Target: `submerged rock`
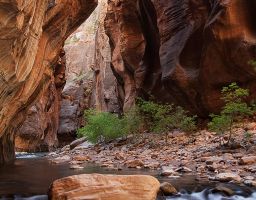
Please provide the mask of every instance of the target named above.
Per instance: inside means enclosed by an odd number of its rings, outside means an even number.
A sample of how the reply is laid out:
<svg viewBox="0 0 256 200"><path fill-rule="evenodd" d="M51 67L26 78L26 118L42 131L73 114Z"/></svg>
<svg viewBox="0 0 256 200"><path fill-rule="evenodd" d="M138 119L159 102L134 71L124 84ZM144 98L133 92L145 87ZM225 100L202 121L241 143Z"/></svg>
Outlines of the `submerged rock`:
<svg viewBox="0 0 256 200"><path fill-rule="evenodd" d="M73 165L72 166L71 164L70 169L83 169L85 168L79 165L75 164Z"/></svg>
<svg viewBox="0 0 256 200"><path fill-rule="evenodd" d="M129 168L134 168L143 167L144 165L144 163L140 160L130 160L126 162L126 166Z"/></svg>
<svg viewBox="0 0 256 200"><path fill-rule="evenodd" d="M67 162L69 162L71 159L71 157L67 155L64 156L55 158L55 159L51 161L56 164Z"/></svg>
<svg viewBox="0 0 256 200"><path fill-rule="evenodd" d="M93 174L84 174L64 178L54 181L50 188L49 195L50 199L55 200L67 199L78 200L82 199L105 200L155 200L160 186L160 184L156 178L149 176L138 175L126 176L109 175Z"/></svg>
<svg viewBox="0 0 256 200"><path fill-rule="evenodd" d="M163 165L162 170L160 173L161 176L176 176L180 174L174 170L173 167L169 166L164 166Z"/></svg>
<svg viewBox="0 0 256 200"><path fill-rule="evenodd" d="M235 193L232 189L224 185L219 185L217 186L213 189L214 194L215 193L221 193L225 195L230 196L234 195Z"/></svg>
<svg viewBox="0 0 256 200"><path fill-rule="evenodd" d="M173 195L178 193L175 187L171 184L167 182L163 182L165 183L161 183L160 187L160 191L163 192L164 195Z"/></svg>

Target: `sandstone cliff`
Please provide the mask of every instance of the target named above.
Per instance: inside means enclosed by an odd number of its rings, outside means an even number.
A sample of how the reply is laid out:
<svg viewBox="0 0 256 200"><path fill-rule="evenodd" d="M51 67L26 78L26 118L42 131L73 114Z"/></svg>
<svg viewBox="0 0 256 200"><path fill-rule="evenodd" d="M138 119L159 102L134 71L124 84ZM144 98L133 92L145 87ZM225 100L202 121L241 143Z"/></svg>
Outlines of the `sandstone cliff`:
<svg viewBox="0 0 256 200"><path fill-rule="evenodd" d="M64 145L75 139L77 130L84 123L83 114L85 109L91 108L95 108L103 111L118 112L119 108L116 91L116 80L110 67L110 60L111 52L108 39L105 33L104 25L104 21L107 9L107 0L99 0L97 7L88 19L67 39L64 46L67 60L66 67L66 84L62 94L61 108L60 113L60 123L58 133L59 145Z"/></svg>
<svg viewBox="0 0 256 200"><path fill-rule="evenodd" d="M220 93L222 87L234 81L243 87L249 88L253 92L256 88L256 70L248 63L255 58L256 39L254 17L255 1L231 0L131 0L109 0L107 15L105 21L106 32L109 37L112 51L112 65L123 95L122 99L124 111L133 105L136 96L142 96L146 98L152 95L160 101L177 103L192 111L200 116L207 116L209 112L217 112L221 106ZM255 91L251 98L255 98Z"/></svg>
<svg viewBox="0 0 256 200"><path fill-rule="evenodd" d="M14 137L17 127L19 127L24 119L24 115L27 109L40 93L44 91L43 89L52 79L54 67L58 60L59 54L65 40L90 14L96 6L96 0L61 0L57 1L51 0L44 0L40 1L32 0L14 0L10 1L0 0L0 93L0 163L8 162L14 159Z"/></svg>
<svg viewBox="0 0 256 200"><path fill-rule="evenodd" d="M58 143L57 133L59 125L59 117L61 96L61 92L66 82L65 73L66 64L65 53L63 49L60 53L59 59L53 70L49 71L51 79L43 86L39 95L36 100L24 115L26 115L26 119L22 124L17 130L15 136L15 147L16 151L33 152L45 152L57 147Z"/></svg>

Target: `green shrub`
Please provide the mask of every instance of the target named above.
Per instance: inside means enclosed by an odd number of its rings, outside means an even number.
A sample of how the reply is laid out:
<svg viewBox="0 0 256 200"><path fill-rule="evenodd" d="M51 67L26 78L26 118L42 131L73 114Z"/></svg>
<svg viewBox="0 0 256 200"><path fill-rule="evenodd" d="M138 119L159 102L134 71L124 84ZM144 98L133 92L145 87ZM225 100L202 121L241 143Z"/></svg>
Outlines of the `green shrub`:
<svg viewBox="0 0 256 200"><path fill-rule="evenodd" d="M249 91L246 89L240 88L236 83L232 83L228 86L223 88L221 92L222 92L222 99L224 100L225 104L220 114L218 115L209 115L212 117L212 121L208 123L208 125L209 129L216 132L220 134L224 134L225 132L229 131L229 136L226 145L229 145L232 138L233 133L232 130L233 126L236 121L241 120L246 116L252 115L253 113L253 109L245 103L245 98L249 95Z"/></svg>
<svg viewBox="0 0 256 200"><path fill-rule="evenodd" d="M84 127L79 129L78 131L78 135L81 136L85 136L89 141L94 143L101 142L107 142L111 140L125 135L125 133L123 130L123 126L122 122L118 117L117 115L111 113L105 112L97 112L93 110L90 110L85 113L85 117L87 121L87 125Z"/></svg>
<svg viewBox="0 0 256 200"><path fill-rule="evenodd" d="M139 110L137 106L135 106L125 113L122 119L122 124L123 128L122 128L124 132L126 135L131 134L133 134L134 135L139 133L141 129L141 127L143 123L143 118L140 114Z"/></svg>
<svg viewBox="0 0 256 200"><path fill-rule="evenodd" d="M158 104L151 101L145 101L140 99L138 105L132 108L127 112L120 118L116 115L111 113L103 112L98 112L94 110L90 110L86 111L84 116L87 122L86 126L78 130L78 135L87 137L88 140L94 143L101 142L106 142L111 140L117 138L131 134L135 135L139 133L142 129L142 125L146 125L149 129L151 131L158 133L164 133L166 137L166 144L168 137L168 132L175 129L179 129L187 132L191 132L196 129L195 120L195 116L190 117L186 111L182 108L167 104Z"/></svg>
<svg viewBox="0 0 256 200"><path fill-rule="evenodd" d="M145 117L146 123L151 131L158 133L164 133L165 135L165 141L167 144L168 140L168 132L174 130L174 129L178 129L182 130L186 132L192 132L196 129L196 125L195 120L196 116L188 116L188 113L181 107L177 107L172 104L171 105L167 104L163 105L164 104L158 104L151 101L144 101L140 99L139 102L139 108L141 112Z"/></svg>

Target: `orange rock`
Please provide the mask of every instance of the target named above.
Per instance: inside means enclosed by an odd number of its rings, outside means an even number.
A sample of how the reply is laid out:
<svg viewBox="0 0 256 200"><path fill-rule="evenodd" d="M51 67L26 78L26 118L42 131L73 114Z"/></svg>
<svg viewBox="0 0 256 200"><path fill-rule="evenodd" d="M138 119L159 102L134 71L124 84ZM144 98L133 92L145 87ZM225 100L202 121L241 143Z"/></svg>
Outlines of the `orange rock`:
<svg viewBox="0 0 256 200"><path fill-rule="evenodd" d="M246 157L241 157L243 158L239 159L239 163L243 165L253 164L256 163L256 156L244 156Z"/></svg>
<svg viewBox="0 0 256 200"><path fill-rule="evenodd" d="M54 122L42 127L43 136L56 139L56 133L58 126L58 117L56 121L57 112L54 108L56 105L57 99L55 84L57 85L63 81L61 78L57 78L60 71L55 67L65 40L90 14L97 5L97 0L86 0L82 1L78 0L59 0L52 4L51 1L44 0L36 1L25 1L13 0L11 1L0 1L1 6L0 13L0 34L0 50L1 54L0 65L0 152L0 164L10 161L14 159L14 135L16 132L16 128L20 127L25 119L26 112L44 89L50 85L53 94L49 95L45 109L49 114L47 120ZM54 134L54 136L47 135L49 134ZM37 134L37 139L40 138Z"/></svg>
<svg viewBox="0 0 256 200"><path fill-rule="evenodd" d="M83 155L79 155L74 157L73 156L73 160L78 161L87 161L91 160L91 157L89 156Z"/></svg>
<svg viewBox="0 0 256 200"><path fill-rule="evenodd" d="M80 175L72 176L57 180L52 183L50 190L49 195L52 200L70 199L75 200L85 199L102 200L155 200L157 193L159 189L160 185L159 181L155 178L150 176L144 176L140 175L128 176L104 175L96 174L86 174Z"/></svg>
<svg viewBox="0 0 256 200"><path fill-rule="evenodd" d="M142 167L144 166L144 163L140 160L136 159L138 160L130 160L126 162L126 166L129 168L133 168Z"/></svg>

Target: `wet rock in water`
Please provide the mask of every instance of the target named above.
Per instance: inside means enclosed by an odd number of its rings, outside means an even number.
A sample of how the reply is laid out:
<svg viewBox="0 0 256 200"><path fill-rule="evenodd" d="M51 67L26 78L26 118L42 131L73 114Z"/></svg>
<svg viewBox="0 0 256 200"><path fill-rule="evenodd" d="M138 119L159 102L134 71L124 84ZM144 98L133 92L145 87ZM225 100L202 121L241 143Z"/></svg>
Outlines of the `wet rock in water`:
<svg viewBox="0 0 256 200"><path fill-rule="evenodd" d="M187 167L182 166L184 167L180 167L175 170L177 172L189 173L193 171L189 168Z"/></svg>
<svg viewBox="0 0 256 200"><path fill-rule="evenodd" d="M243 180L242 179L238 174L234 173L226 172L228 173L220 173L215 176L215 180L225 182L234 181L238 183L239 183Z"/></svg>
<svg viewBox="0 0 256 200"><path fill-rule="evenodd" d="M250 180L246 180L245 179L244 184L248 186L256 187L256 181Z"/></svg>
<svg viewBox="0 0 256 200"><path fill-rule="evenodd" d="M133 168L144 167L144 163L140 160L130 160L126 162L126 166L129 168Z"/></svg>
<svg viewBox="0 0 256 200"><path fill-rule="evenodd" d="M239 161L239 164L244 165L252 164L256 163L256 156L244 156L246 157L242 157Z"/></svg>
<svg viewBox="0 0 256 200"><path fill-rule="evenodd" d="M175 187L171 184L167 182L163 182L165 183L161 183L160 187L160 191L165 195L173 195L178 193Z"/></svg>
<svg viewBox="0 0 256 200"><path fill-rule="evenodd" d="M152 160L150 160L149 163L145 164L144 166L145 168L154 169L158 169L160 167L160 163L156 161Z"/></svg>
<svg viewBox="0 0 256 200"><path fill-rule="evenodd" d="M83 164L83 161L70 161L69 164L72 165L78 165Z"/></svg>
<svg viewBox="0 0 256 200"><path fill-rule="evenodd" d="M50 188L49 194L49 198L53 200L69 199L76 200L84 199L103 200L101 199L108 200L155 200L160 187L160 183L156 178L149 176L138 175L126 176L108 175L92 174L84 174L64 178L54 181Z"/></svg>
<svg viewBox="0 0 256 200"><path fill-rule="evenodd" d="M226 196L233 196L235 193L232 189L224 185L221 184L217 186L213 189L213 191L211 192L216 193L220 193L225 195Z"/></svg>
<svg viewBox="0 0 256 200"><path fill-rule="evenodd" d="M79 145L83 143L87 140L85 137L81 137L83 138L80 138L74 141L70 144L70 148L71 150L78 146Z"/></svg>
<svg viewBox="0 0 256 200"><path fill-rule="evenodd" d="M163 166L161 171L160 174L162 176L177 176L180 174L178 173L174 170L172 166Z"/></svg>
<svg viewBox="0 0 256 200"><path fill-rule="evenodd" d="M79 165L75 164L74 165L70 165L70 167L68 168L73 169L83 169L85 168Z"/></svg>

